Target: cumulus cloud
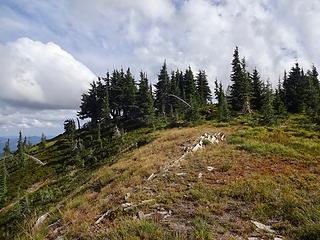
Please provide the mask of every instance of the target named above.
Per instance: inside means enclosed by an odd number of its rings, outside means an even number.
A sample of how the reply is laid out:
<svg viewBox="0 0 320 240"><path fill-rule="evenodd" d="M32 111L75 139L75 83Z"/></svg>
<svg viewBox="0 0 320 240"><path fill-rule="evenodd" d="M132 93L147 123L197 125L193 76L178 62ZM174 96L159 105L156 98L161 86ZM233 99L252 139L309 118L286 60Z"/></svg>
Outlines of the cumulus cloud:
<svg viewBox="0 0 320 240"><path fill-rule="evenodd" d="M5 102L23 107L29 107L43 109L74 109L78 107L79 103L79 97L83 91L87 89L88 85L96 76L84 65L76 60L68 53L52 42L45 44L41 42L32 40L28 38L21 38L13 42L10 42L4 45L0 45L0 63L2 67L0 71L0 82L2 87L0 89L0 99Z"/></svg>

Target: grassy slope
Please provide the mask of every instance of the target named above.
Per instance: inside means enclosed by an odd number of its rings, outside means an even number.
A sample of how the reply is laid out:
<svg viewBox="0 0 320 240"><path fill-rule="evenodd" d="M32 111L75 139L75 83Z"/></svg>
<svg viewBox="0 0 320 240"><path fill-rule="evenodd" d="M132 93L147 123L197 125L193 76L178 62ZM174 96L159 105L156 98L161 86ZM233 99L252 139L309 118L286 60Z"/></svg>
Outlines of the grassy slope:
<svg viewBox="0 0 320 240"><path fill-rule="evenodd" d="M12 185L21 183L20 194L12 194L6 208L0 212L0 222L2 229L10 227L14 230L21 229L23 234L7 235L19 239L55 239L59 236L63 236L67 239L228 239L240 239L252 236L259 236L265 239L273 239L273 234L257 230L249 220L256 220L274 227L276 233L289 239L320 239L320 192L319 188L320 176L320 134L310 125L304 125L302 119L295 117L276 127L253 127L254 123L247 120L237 120L230 124L218 124L210 123L195 127L163 130L152 133L144 129L127 134L123 142L105 143L108 148L115 149L114 144L121 146L107 156L103 155L96 166L83 168L73 165L72 154L61 137L49 142L45 150L34 148L32 154L49 163L44 168L30 163L26 171L35 174L12 173L11 178L16 180ZM183 160L179 166L170 168L168 172L161 170L169 163L183 155L183 147L189 145L204 132L224 132L227 136L227 141L214 145L210 145ZM50 208L50 216L40 228L34 229L35 220L48 210ZM110 214L98 224L94 222L109 209ZM139 221L137 217L139 212L145 214L156 213ZM101 184L102 188L101 192L93 192L92 185ZM120 205L127 202L132 203L133 207L126 210ZM142 145L155 138L152 142L131 151L130 146ZM158 174L153 180L146 181L153 172ZM159 213L171 211L171 215L165 218ZM214 167L214 171L207 171L208 166ZM26 198L31 206L26 208ZM19 203L8 206L12 202Z"/></svg>
<svg viewBox="0 0 320 240"><path fill-rule="evenodd" d="M253 127L243 122L235 122L231 125L211 124L190 128L163 130L155 133L157 140L124 155L114 164L100 168L95 174L95 179L100 181L103 187L100 194L89 188L71 198L57 210L53 212L49 220L39 229L25 229L25 239L54 239L62 235L69 239L239 239L255 236L270 240L277 234L289 239L320 239L320 192L319 188L320 176L319 154L320 148L320 133L302 125L299 118L293 119L278 127ZM188 157L178 166L170 168L168 172L162 172L162 168L183 154L182 148L204 133L220 131L228 135L227 141L216 145L209 145L204 149ZM270 225L277 231L273 234L257 230L249 220L255 220ZM136 218L139 212L156 214L141 220ZM109 210L110 214L98 224L94 224L100 215ZM121 205L127 201L135 206L125 210ZM158 212L172 212L166 219ZM158 175L151 181L146 180L154 172ZM213 171L207 171L208 166L215 167Z"/></svg>

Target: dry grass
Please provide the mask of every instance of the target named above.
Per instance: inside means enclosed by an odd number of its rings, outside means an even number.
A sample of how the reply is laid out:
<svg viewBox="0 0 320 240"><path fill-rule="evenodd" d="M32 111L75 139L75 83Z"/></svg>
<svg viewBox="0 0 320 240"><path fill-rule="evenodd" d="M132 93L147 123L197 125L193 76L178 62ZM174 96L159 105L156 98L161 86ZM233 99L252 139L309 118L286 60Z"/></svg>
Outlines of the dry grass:
<svg viewBox="0 0 320 240"><path fill-rule="evenodd" d="M189 156L178 166L170 168L168 172L161 171L164 165L180 157L183 153L183 146L191 143L203 133L223 131L227 135L238 130L240 126L217 128L212 126L205 125L192 128L174 129L156 132L157 139L151 143L123 156L119 161L110 166L101 168L96 174L96 179L100 181L103 187L100 193L94 193L90 190L70 200L61 210L62 227L64 234L70 238L103 239L107 237L112 239L237 239L251 236L272 237L269 233L257 231L249 220L254 219L273 226L279 234L289 237L297 236L308 230L307 223L317 224L318 218L317 213L319 205L314 205L313 214L310 205L320 200L318 185L320 177L312 172L305 164L298 161L290 161L278 154L265 155L241 149L237 146L226 142L215 145L206 145L205 149ZM284 144L291 143L280 133L274 133L274 137L268 133L263 136L264 141ZM108 210L112 212L99 224L95 224L96 219ZM137 214L140 210L145 214L151 213L150 217L141 221L137 219ZM127 202L135 206L125 211L120 205ZM157 213L169 210L172 214L166 218ZM49 232L50 240L58 236L54 234L54 228L50 228ZM158 174L152 181L146 181L153 172ZM299 215L301 209L310 215L303 218ZM305 227L295 235L295 231L299 231L299 224ZM208 166L214 167L212 171L208 171Z"/></svg>

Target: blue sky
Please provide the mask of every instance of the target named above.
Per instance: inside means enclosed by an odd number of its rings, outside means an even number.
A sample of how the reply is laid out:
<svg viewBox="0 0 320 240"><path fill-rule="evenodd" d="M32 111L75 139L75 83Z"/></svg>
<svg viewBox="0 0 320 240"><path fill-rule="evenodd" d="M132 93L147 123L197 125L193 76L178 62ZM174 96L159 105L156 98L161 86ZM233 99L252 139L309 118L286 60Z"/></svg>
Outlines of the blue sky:
<svg viewBox="0 0 320 240"><path fill-rule="evenodd" d="M165 58L171 69L186 69L189 65L195 70L206 69L211 84L216 77L225 84L229 84L230 63L234 46L239 45L241 56L246 56L249 70L257 66L263 78L275 84L285 68L289 68L297 60L307 69L313 64L320 66L319 54L320 24L320 1L316 0L194 0L185 1L181 0L65 0L46 1L32 0L5 0L0 2L0 80L1 84L0 95L0 135L15 135L20 129L28 135L38 135L44 132L49 135L54 135L62 131L62 125L65 118L75 117L79 104L81 94L95 77L104 74L109 69L131 66L135 73L142 69L147 72L151 81L155 82L160 67Z"/></svg>

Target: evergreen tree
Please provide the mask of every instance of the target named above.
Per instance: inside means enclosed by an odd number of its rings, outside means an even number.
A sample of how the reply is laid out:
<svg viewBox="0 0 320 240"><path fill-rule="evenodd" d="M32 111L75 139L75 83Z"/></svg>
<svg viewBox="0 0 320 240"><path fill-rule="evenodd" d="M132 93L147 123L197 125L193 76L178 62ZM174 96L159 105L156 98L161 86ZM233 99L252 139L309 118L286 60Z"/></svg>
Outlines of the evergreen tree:
<svg viewBox="0 0 320 240"><path fill-rule="evenodd" d="M123 70L121 68L121 71L115 70L113 72L110 81L110 87L109 104L111 113L114 119L117 120L121 115L122 107L122 103L123 89L122 84L124 76Z"/></svg>
<svg viewBox="0 0 320 240"><path fill-rule="evenodd" d="M230 114L229 107L227 101L227 99L223 90L223 87L221 81L219 84L217 80L215 80L215 98L218 102L217 107L218 105L218 119L221 121L228 121L230 118Z"/></svg>
<svg viewBox="0 0 320 240"><path fill-rule="evenodd" d="M251 108L252 90L252 86L250 74L246 69L246 62L245 58L243 58L241 63L243 76L243 90L244 102L243 104L242 113L251 113Z"/></svg>
<svg viewBox="0 0 320 240"><path fill-rule="evenodd" d="M207 105L208 102L211 102L212 96L210 88L208 82L206 74L204 70L199 70L199 71L196 78L196 85L198 96L198 101L201 106L203 106Z"/></svg>
<svg viewBox="0 0 320 240"><path fill-rule="evenodd" d="M3 201L5 199L7 192L7 178L8 174L6 166L6 159L4 158L0 160L0 192L0 201Z"/></svg>
<svg viewBox="0 0 320 240"><path fill-rule="evenodd" d="M139 111L139 116L146 125L152 124L154 120L154 114L153 99L149 88L149 84L148 79L146 74L141 71L140 74L140 79L138 85L139 87L137 97L137 104Z"/></svg>
<svg viewBox="0 0 320 240"><path fill-rule="evenodd" d="M88 92L83 94L82 95L80 110L77 115L82 119L91 118L91 122L93 126L96 126L97 122L101 119L102 103L100 96L98 96L98 90L97 84L94 80L90 85L90 88ZM101 82L97 83L101 86ZM102 90L100 89L99 89L100 92Z"/></svg>
<svg viewBox="0 0 320 240"><path fill-rule="evenodd" d="M255 110L259 111L262 109L263 103L263 83L260 78L260 76L256 68L255 68L251 76L252 86L253 91L252 100L252 108Z"/></svg>
<svg viewBox="0 0 320 240"><path fill-rule="evenodd" d="M307 112L313 121L320 123L320 84L318 78L318 74L317 70L315 66L314 67L313 65L312 70L308 70L306 76L306 85L305 87L306 95L305 99L307 107Z"/></svg>
<svg viewBox="0 0 320 240"><path fill-rule="evenodd" d="M7 143L6 141L4 148L3 149L4 156L7 157L11 155L10 145L10 141L11 140L7 139Z"/></svg>
<svg viewBox="0 0 320 240"><path fill-rule="evenodd" d="M189 68L185 70L184 78L185 88L184 86L185 94L185 98L184 100L190 104L195 106L197 98L196 90L196 86L194 76L191 68L189 65Z"/></svg>
<svg viewBox="0 0 320 240"><path fill-rule="evenodd" d="M250 80L249 75L246 70L246 67L245 60L240 61L240 60L238 48L237 46L233 54L232 67L231 80L232 84L230 88L230 100L233 110L237 111L250 112L251 84Z"/></svg>
<svg viewBox="0 0 320 240"><path fill-rule="evenodd" d="M23 143L24 150L25 149L26 151L27 147L27 137L25 135Z"/></svg>
<svg viewBox="0 0 320 240"><path fill-rule="evenodd" d="M128 119L135 119L137 110L136 108L135 101L136 93L137 91L134 79L131 73L130 68L128 68L126 73L124 77L124 81L122 85L123 91L123 96L121 97L122 101L121 106L122 104L123 113L125 118Z"/></svg>
<svg viewBox="0 0 320 240"><path fill-rule="evenodd" d="M171 74L170 87L169 94L177 96L181 95L180 94L179 87L177 79L177 77L174 71L173 70ZM180 106L180 102L175 98L171 96L170 97L170 105L171 117L176 119L177 115L177 114L179 111Z"/></svg>
<svg viewBox="0 0 320 240"><path fill-rule="evenodd" d="M242 95L242 79L243 77L241 63L239 55L238 46L234 51L232 63L232 67L231 80L232 84L230 87L230 100L233 110L238 111L239 111L243 108L244 99Z"/></svg>
<svg viewBox="0 0 320 240"><path fill-rule="evenodd" d="M279 115L284 115L286 112L284 101L284 93L280 79L279 78L278 86L276 90L275 89L274 100L274 109L276 114Z"/></svg>
<svg viewBox="0 0 320 240"><path fill-rule="evenodd" d="M75 121L72 119L68 119L64 121L64 129L65 133L70 141L73 142L75 137L76 127Z"/></svg>
<svg viewBox="0 0 320 240"><path fill-rule="evenodd" d="M158 76L158 81L155 86L156 87L155 94L155 107L158 114L158 115L162 115L164 116L168 113L170 112L170 104L169 97L170 85L169 78L167 70L166 62L165 61Z"/></svg>
<svg viewBox="0 0 320 240"><path fill-rule="evenodd" d="M263 116L262 119L264 124L270 125L270 124L274 123L274 117L273 98L273 93L272 88L269 82L268 82L266 86L264 88L264 103L262 108L262 112Z"/></svg>
<svg viewBox="0 0 320 240"><path fill-rule="evenodd" d="M20 129L19 133L19 137L18 141L16 154L18 159L18 162L20 166L24 166L25 164L25 151L22 138L22 133Z"/></svg>
<svg viewBox="0 0 320 240"><path fill-rule="evenodd" d="M186 100L186 86L183 72L179 70L176 70L175 75L175 76L179 90L179 97L183 99L184 100Z"/></svg>
<svg viewBox="0 0 320 240"><path fill-rule="evenodd" d="M110 122L111 118L110 115L111 111L109 101L109 91L107 87L106 92L106 94L103 99L102 112L102 121L106 127L107 126L108 126Z"/></svg>
<svg viewBox="0 0 320 240"><path fill-rule="evenodd" d="M300 68L298 63L296 63L294 67L292 67L288 77L284 76L283 87L284 87L285 97L285 102L286 108L289 112L294 113L298 113L303 111L305 107L305 92L306 80L305 76L303 72Z"/></svg>
<svg viewBox="0 0 320 240"><path fill-rule="evenodd" d="M43 148L45 148L46 144L46 137L44 133L42 133L41 137L40 146Z"/></svg>

